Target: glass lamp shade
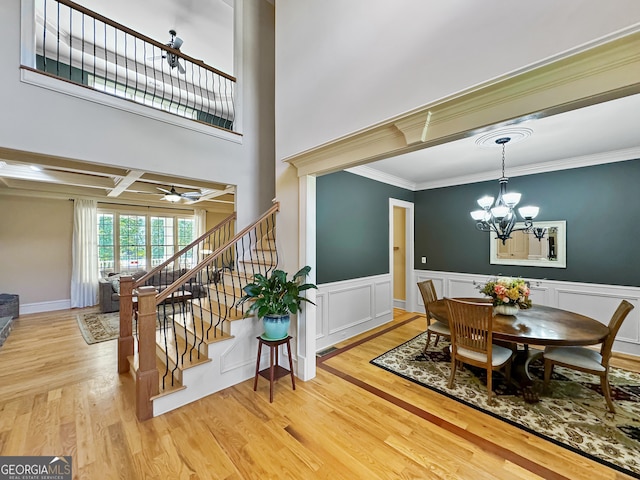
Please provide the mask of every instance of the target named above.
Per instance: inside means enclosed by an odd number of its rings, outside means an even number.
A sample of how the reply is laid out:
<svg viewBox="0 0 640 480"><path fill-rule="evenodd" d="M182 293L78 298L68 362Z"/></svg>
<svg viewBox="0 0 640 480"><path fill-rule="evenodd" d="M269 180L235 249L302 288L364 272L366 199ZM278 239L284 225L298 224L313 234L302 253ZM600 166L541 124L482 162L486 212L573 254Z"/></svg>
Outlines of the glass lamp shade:
<svg viewBox="0 0 640 480"><path fill-rule="evenodd" d="M521 195L520 193L513 192L511 193L505 193L502 197L503 202L509 207L513 208L520 201Z"/></svg>
<svg viewBox="0 0 640 480"><path fill-rule="evenodd" d="M521 216L526 219L532 219L536 217L538 215L539 211L539 207L531 206L525 206L523 207L522 207L518 210Z"/></svg>
<svg viewBox="0 0 640 480"><path fill-rule="evenodd" d="M164 199L169 201L173 203L179 202L181 198L181 196L176 194L168 194L166 195L165 195Z"/></svg>
<svg viewBox="0 0 640 480"><path fill-rule="evenodd" d="M491 214L492 214L494 218L501 219L505 217L509 214L510 210L507 206L498 206L491 209Z"/></svg>
<svg viewBox="0 0 640 480"><path fill-rule="evenodd" d="M493 204L494 198L490 196L483 196L483 197L477 200L478 205L483 209L487 209Z"/></svg>
<svg viewBox="0 0 640 480"><path fill-rule="evenodd" d="M488 212L484 210L477 210L470 212L471 217L476 221L486 221L488 216Z"/></svg>

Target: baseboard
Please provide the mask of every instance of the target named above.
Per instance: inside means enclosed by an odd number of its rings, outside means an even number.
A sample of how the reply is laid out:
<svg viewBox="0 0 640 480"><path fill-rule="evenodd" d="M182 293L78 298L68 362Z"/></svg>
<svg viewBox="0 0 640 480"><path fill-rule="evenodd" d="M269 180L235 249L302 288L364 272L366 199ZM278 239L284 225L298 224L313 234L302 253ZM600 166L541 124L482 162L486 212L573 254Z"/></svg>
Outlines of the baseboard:
<svg viewBox="0 0 640 480"><path fill-rule="evenodd" d="M394 308L398 308L404 310L406 310L407 306L405 305L407 304L406 300L401 300L395 299L394 298L393 303Z"/></svg>
<svg viewBox="0 0 640 480"><path fill-rule="evenodd" d="M65 300L60 300L44 302L40 302L27 304L21 304L19 314L25 314L40 313L50 311L63 310L71 308L71 302L69 298Z"/></svg>

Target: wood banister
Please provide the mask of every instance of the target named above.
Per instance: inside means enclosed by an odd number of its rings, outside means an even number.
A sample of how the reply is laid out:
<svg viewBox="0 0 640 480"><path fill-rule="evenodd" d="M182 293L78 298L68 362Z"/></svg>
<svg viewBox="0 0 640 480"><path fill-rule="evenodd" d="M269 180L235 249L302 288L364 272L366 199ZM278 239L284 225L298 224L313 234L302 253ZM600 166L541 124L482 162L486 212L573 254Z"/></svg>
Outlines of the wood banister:
<svg viewBox="0 0 640 480"><path fill-rule="evenodd" d="M274 205L257 220L239 232L231 239L223 245L219 247L213 252L202 260L193 268L181 276L173 283L165 289L158 295L156 301L158 305L165 300L183 284L188 280L196 275L206 268L213 260L221 254L231 245L235 243L259 224L271 215L279 210L279 202L274 202Z"/></svg>
<svg viewBox="0 0 640 480"><path fill-rule="evenodd" d="M134 288L144 284L147 280L151 278L157 273L161 271L168 265L173 262L183 254L209 236L213 234L218 230L222 229L223 227L237 218L236 212L234 212L218 224L183 248L171 257L159 265L155 267L135 282Z"/></svg>
<svg viewBox="0 0 640 480"><path fill-rule="evenodd" d="M127 27L85 7L69 0L55 0L59 3L95 19L118 30L122 31L130 35L140 39L160 49L168 52L173 55L175 55L227 79L236 82L236 78L213 67L206 64L202 61L191 57L176 49L170 47Z"/></svg>
<svg viewBox="0 0 640 480"><path fill-rule="evenodd" d="M130 369L128 357L134 355L134 341L132 329L133 305L133 278L129 275L124 275L120 277L120 305L119 320L120 318L118 345L118 373L126 373Z"/></svg>
<svg viewBox="0 0 640 480"><path fill-rule="evenodd" d="M152 285L137 289L138 303L138 340L139 344L138 355L138 368L136 372L136 413L139 420L145 420L153 417L153 403L151 399L159 393L159 373L156 367L156 303L155 299L157 291Z"/></svg>

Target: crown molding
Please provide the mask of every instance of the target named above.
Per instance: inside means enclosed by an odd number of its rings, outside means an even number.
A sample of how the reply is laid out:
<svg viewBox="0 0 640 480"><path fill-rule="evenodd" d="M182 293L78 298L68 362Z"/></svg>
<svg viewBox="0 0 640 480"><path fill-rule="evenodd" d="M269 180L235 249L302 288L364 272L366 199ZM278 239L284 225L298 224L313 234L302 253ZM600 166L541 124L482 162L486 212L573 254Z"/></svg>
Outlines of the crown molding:
<svg viewBox="0 0 640 480"><path fill-rule="evenodd" d="M542 163L531 166L511 167L509 173L509 178L528 175L585 167L630 160L640 159L640 147L587 155ZM444 187L488 181L493 180L497 180L498 176L486 173L473 175L459 176L436 182L422 182L416 185L415 190L425 190Z"/></svg>
<svg viewBox="0 0 640 480"><path fill-rule="evenodd" d="M388 174L367 166L365 165L345 169L345 171L386 184L406 189L407 190L414 191L418 189L416 182L411 182L403 178Z"/></svg>

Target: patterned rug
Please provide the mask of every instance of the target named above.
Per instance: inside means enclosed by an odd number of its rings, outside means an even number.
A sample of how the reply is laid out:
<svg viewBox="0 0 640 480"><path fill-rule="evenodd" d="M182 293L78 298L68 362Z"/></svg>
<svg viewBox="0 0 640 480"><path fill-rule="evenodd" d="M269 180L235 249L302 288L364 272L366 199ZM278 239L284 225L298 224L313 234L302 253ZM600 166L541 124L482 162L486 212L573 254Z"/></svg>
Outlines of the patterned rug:
<svg viewBox="0 0 640 480"><path fill-rule="evenodd" d="M119 334L119 312L114 312L110 313L93 313L79 314L76 316L80 330L87 344L94 344L118 338Z"/></svg>
<svg viewBox="0 0 640 480"><path fill-rule="evenodd" d="M447 387L450 370L450 356L446 347L450 344L442 339L435 348L432 341L427 354L423 353L427 333L422 334L372 360L372 364L516 426L633 477L640 478L640 374L614 368L610 369L610 381L617 414L609 414L601 392L599 378L576 371L555 366L548 393L542 393L543 363L540 359L531 363L529 370L534 380L531 389L538 394L539 402L525 403L519 386L506 382L501 372L493 372L494 397L493 405L487 405L486 370L466 365L457 371L453 389Z"/></svg>
<svg viewBox="0 0 640 480"><path fill-rule="evenodd" d="M75 315L81 332L87 344L89 345L119 338L119 312L114 312L110 313L89 313ZM158 320L156 320L156 329L160 328ZM136 330L134 324L134 336Z"/></svg>

